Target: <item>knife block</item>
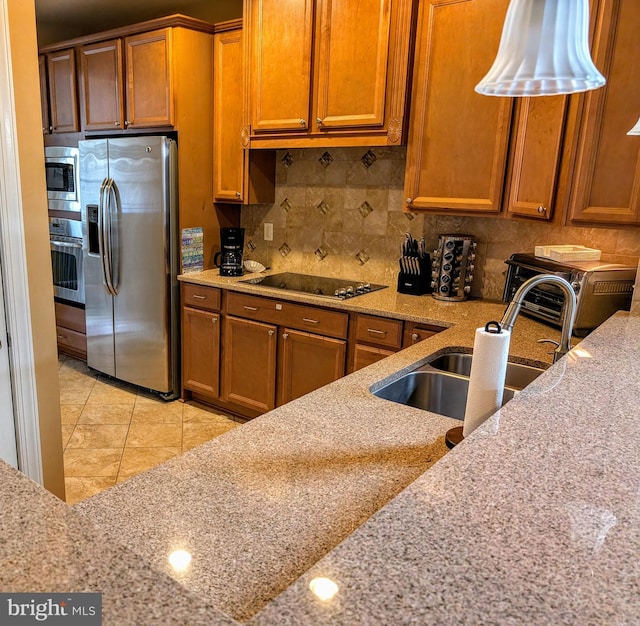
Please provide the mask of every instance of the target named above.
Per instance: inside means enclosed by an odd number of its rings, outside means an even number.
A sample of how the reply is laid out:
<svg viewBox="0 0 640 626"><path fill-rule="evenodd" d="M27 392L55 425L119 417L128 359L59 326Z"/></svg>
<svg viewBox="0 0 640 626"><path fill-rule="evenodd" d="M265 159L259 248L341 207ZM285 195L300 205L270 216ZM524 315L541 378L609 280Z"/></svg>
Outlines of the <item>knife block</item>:
<svg viewBox="0 0 640 626"><path fill-rule="evenodd" d="M412 295L422 295L431 293L431 262L428 254L424 259L417 258L415 259L418 263L419 274L411 273L400 271L398 275L397 292Z"/></svg>

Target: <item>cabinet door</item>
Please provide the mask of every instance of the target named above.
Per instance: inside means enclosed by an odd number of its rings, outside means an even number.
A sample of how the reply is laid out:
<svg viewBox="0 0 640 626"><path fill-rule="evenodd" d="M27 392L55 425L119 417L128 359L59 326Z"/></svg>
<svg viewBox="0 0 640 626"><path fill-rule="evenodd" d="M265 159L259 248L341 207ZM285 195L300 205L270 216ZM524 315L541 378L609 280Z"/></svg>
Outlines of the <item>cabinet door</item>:
<svg viewBox="0 0 640 626"><path fill-rule="evenodd" d="M220 315L206 311L184 307L182 320L183 350L183 388L215 397L219 396L220 330Z"/></svg>
<svg viewBox="0 0 640 626"><path fill-rule="evenodd" d="M250 38L248 43L251 102L251 134L280 130L293 131L307 131L309 126L311 71L313 16L313 0L252 0L244 17L249 19L247 31Z"/></svg>
<svg viewBox="0 0 640 626"><path fill-rule="evenodd" d="M430 0L420 3L411 117L407 155L407 170L405 180L405 195L409 209L450 209L467 212L496 213L500 211L513 99L482 96L474 92L474 88L490 68L498 48L508 0Z"/></svg>
<svg viewBox="0 0 640 626"><path fill-rule="evenodd" d="M259 411L267 411L275 408L276 362L277 334L275 326L238 318L227 316L224 325L223 368L222 383L223 399Z"/></svg>
<svg viewBox="0 0 640 626"><path fill-rule="evenodd" d="M81 79L81 110L84 130L102 130L123 129L124 125L122 48L121 40L117 39L80 47Z"/></svg>
<svg viewBox="0 0 640 626"><path fill-rule="evenodd" d="M346 349L346 341L288 329L282 330L279 372L279 385L278 404L280 405L301 396L338 379L345 375Z"/></svg>
<svg viewBox="0 0 640 626"><path fill-rule="evenodd" d="M379 361L388 356L394 354L394 352L383 348L360 344L356 344L354 352L354 361L353 370L356 371Z"/></svg>
<svg viewBox="0 0 640 626"><path fill-rule="evenodd" d="M551 220L553 215L562 153L563 134L568 107L568 96L554 96L541 98L524 98L518 103L511 163L511 175L507 186L506 199L507 211L514 215L529 217L545 221Z"/></svg>
<svg viewBox="0 0 640 626"><path fill-rule="evenodd" d="M42 128L43 134L49 134L51 130L50 127L48 89L46 71L46 57L43 55L39 55L38 62L39 60L39 76L40 92L42 121Z"/></svg>
<svg viewBox="0 0 640 626"><path fill-rule="evenodd" d="M224 202L242 202L244 152L241 142L241 130L244 118L243 107L243 62L242 31L238 30L217 34L214 39L214 108L213 171L214 200Z"/></svg>
<svg viewBox="0 0 640 626"><path fill-rule="evenodd" d="M75 58L73 49L68 49L47 55L47 65L49 86L50 120L53 133L75 132L79 130L77 107Z"/></svg>
<svg viewBox="0 0 640 626"><path fill-rule="evenodd" d="M355 4L352 0L320 0L318 4L318 24L317 28L318 46L316 94L316 122L320 129L367 126L383 126L384 120L387 74L390 52L391 0L361 0Z"/></svg>
<svg viewBox="0 0 640 626"><path fill-rule="evenodd" d="M640 4L635 0L602 0L597 20L593 50L594 61L608 81L603 88L587 93L579 132L572 197L570 205L570 217L575 223L590 222L608 224L640 224L640 137L625 134L637 121L640 114L637 69L640 64L640 48L637 37L640 27Z"/></svg>
<svg viewBox="0 0 640 626"><path fill-rule="evenodd" d="M431 337L447 328L445 327L415 322L405 322L405 325L403 337L403 348L413 345Z"/></svg>
<svg viewBox="0 0 640 626"><path fill-rule="evenodd" d="M171 29L162 29L125 38L126 72L127 87L126 92L126 116L125 125L130 128L140 127L171 126L174 120L171 61Z"/></svg>

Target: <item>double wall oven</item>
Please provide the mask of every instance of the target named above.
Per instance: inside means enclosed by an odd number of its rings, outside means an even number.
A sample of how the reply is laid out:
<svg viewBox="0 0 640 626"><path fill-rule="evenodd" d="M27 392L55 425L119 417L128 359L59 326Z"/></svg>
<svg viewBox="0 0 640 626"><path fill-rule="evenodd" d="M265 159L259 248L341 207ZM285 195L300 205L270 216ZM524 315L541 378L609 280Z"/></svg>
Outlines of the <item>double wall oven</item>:
<svg viewBox="0 0 640 626"><path fill-rule="evenodd" d="M54 290L54 294L57 300L81 305L85 303L83 266L83 245L82 224L80 220L81 210L79 191L79 149L74 147L47 146L45 150L45 166L48 206L51 216L49 220L50 243ZM67 214L69 218L59 217Z"/></svg>

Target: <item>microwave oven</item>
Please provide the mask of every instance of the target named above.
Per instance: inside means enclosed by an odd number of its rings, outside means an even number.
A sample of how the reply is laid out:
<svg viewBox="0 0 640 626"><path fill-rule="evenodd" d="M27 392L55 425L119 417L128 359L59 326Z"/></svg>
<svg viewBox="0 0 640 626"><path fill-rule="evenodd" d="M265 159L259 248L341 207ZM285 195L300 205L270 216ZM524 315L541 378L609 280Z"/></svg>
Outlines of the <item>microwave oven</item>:
<svg viewBox="0 0 640 626"><path fill-rule="evenodd" d="M78 148L70 147L50 146L45 148L45 168L48 205L48 209L70 211L80 211L79 186L79 152Z"/></svg>

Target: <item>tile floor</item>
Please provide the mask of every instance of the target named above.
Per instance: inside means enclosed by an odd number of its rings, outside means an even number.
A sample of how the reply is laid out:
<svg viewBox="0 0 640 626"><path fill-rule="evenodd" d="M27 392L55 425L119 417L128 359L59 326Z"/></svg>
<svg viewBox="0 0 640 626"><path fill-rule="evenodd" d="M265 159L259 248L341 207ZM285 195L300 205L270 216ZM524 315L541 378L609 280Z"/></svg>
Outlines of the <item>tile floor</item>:
<svg viewBox="0 0 640 626"><path fill-rule="evenodd" d="M66 493L67 503L73 504L150 468L240 425L229 417L212 411L194 402L164 402L130 385L112 380L89 370L84 362L62 355L59 359L59 376Z"/></svg>

